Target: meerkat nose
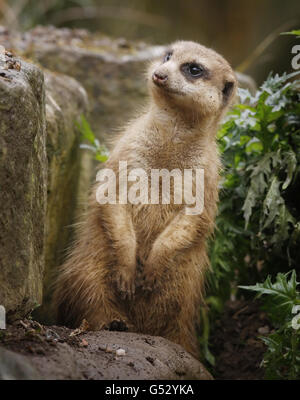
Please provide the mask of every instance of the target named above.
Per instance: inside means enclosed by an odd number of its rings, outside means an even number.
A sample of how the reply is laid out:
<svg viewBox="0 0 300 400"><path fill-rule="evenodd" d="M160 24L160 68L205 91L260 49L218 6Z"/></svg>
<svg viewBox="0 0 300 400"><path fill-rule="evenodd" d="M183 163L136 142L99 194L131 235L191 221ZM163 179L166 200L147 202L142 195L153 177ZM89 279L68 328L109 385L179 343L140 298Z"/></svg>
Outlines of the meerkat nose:
<svg viewBox="0 0 300 400"><path fill-rule="evenodd" d="M167 81L168 77L167 75L162 73L154 72L153 76L152 74L152 78L154 82L155 83L163 83Z"/></svg>

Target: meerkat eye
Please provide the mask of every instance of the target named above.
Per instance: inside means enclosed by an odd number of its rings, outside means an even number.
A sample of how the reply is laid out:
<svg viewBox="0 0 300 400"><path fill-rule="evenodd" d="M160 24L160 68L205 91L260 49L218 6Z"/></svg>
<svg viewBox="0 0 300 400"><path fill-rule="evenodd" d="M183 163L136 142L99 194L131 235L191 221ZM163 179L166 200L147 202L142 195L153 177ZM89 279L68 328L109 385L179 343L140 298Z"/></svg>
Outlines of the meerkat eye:
<svg viewBox="0 0 300 400"><path fill-rule="evenodd" d="M195 81L193 80L201 78L208 79L209 77L209 71L203 66L199 64L193 62L191 63L186 63L181 65L180 69L185 78L190 81Z"/></svg>
<svg viewBox="0 0 300 400"><path fill-rule="evenodd" d="M194 77L199 77L203 74L204 70L204 68L198 64L192 63L193 64L189 64L188 69L189 73Z"/></svg>
<svg viewBox="0 0 300 400"><path fill-rule="evenodd" d="M170 60L171 56L172 56L172 52L170 51L168 52L167 52L165 56L163 61L164 63Z"/></svg>

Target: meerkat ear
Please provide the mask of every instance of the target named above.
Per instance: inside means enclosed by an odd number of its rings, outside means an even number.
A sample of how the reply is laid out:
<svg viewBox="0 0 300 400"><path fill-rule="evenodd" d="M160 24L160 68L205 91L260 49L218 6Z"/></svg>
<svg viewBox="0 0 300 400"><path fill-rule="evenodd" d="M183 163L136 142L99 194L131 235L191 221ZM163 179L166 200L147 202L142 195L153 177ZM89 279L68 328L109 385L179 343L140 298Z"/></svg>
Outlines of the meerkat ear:
<svg viewBox="0 0 300 400"><path fill-rule="evenodd" d="M224 87L222 91L223 95L224 101L227 102L231 95L233 91L234 87L234 82L230 81L226 81Z"/></svg>

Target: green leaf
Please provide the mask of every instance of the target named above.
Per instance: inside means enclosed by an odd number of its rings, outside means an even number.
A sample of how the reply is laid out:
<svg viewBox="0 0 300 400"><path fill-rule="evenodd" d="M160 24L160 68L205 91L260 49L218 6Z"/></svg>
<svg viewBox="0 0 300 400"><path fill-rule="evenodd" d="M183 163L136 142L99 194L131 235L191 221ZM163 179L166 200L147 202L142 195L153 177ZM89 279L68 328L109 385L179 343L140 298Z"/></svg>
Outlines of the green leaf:
<svg viewBox="0 0 300 400"><path fill-rule="evenodd" d="M296 169L297 165L297 158L295 154L292 150L290 150L284 154L285 160L286 166L287 164L287 176L285 181L282 186L282 189L284 190L288 189L287 188L290 184L293 178L293 175Z"/></svg>
<svg viewBox="0 0 300 400"><path fill-rule="evenodd" d="M258 193L257 192L254 188L255 187L251 186L248 191L247 196L246 198L243 206L242 209L244 211L245 225L245 229L247 229L252 212L253 207L256 205L256 201L258 197Z"/></svg>
<svg viewBox="0 0 300 400"><path fill-rule="evenodd" d="M281 35L291 35L300 36L300 30L291 30L293 31L286 32L282 32Z"/></svg>
<svg viewBox="0 0 300 400"><path fill-rule="evenodd" d="M273 284L269 275L264 283L257 283L256 285L244 286L238 286L242 289L249 290L257 292L259 296L268 295L272 297L274 302L276 300L277 309L269 310L273 313L280 315L282 311L279 309L283 307L286 313L291 313L293 306L300 301L300 297L297 291L297 286L299 283L296 279L296 271L292 270L291 272L285 274L281 273L277 273L276 279ZM290 279L288 280L289 275Z"/></svg>
<svg viewBox="0 0 300 400"><path fill-rule="evenodd" d="M76 125L81 133L83 139L88 141L90 144L81 143L80 148L89 150L93 152L94 153L94 157L97 161L102 162L106 162L108 158L108 151L105 145L101 145L99 141L96 137L89 124L85 117L82 114L81 119L81 123L76 123Z"/></svg>
<svg viewBox="0 0 300 400"><path fill-rule="evenodd" d="M262 216L261 221L265 220L262 230L263 229L265 229L274 221L275 217L279 215L279 210L280 210L279 206L283 204L284 202L283 198L281 197L279 187L280 189L280 183L277 178L278 177L274 176L271 182L271 184L263 203L263 211L264 215ZM266 216L267 218L265 221Z"/></svg>
<svg viewBox="0 0 300 400"><path fill-rule="evenodd" d="M96 160L100 161L101 162L106 162L108 158L108 156L106 155L96 154L95 156Z"/></svg>
<svg viewBox="0 0 300 400"><path fill-rule="evenodd" d="M95 136L88 122L84 116L82 114L80 123L76 123L76 124L82 135L82 138L88 140L91 144L95 144Z"/></svg>

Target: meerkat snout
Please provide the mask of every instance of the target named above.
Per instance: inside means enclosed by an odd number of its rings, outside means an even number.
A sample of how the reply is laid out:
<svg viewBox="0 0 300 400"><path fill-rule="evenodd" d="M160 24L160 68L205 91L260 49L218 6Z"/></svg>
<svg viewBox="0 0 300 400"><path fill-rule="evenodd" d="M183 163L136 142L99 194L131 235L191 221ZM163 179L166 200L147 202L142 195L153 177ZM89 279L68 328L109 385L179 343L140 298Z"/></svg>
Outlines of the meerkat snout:
<svg viewBox="0 0 300 400"><path fill-rule="evenodd" d="M160 72L154 72L152 76L152 78L153 82L157 85L160 85L165 84L168 79L168 77L167 75Z"/></svg>

